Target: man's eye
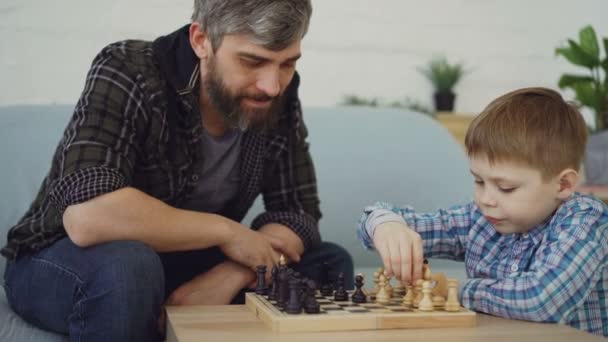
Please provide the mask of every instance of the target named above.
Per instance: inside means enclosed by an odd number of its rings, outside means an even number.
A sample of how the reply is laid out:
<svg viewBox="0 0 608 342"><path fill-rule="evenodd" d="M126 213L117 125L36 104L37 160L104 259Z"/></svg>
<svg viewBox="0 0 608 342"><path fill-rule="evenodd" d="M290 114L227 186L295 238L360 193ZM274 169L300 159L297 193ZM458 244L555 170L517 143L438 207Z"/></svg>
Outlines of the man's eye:
<svg viewBox="0 0 608 342"><path fill-rule="evenodd" d="M263 62L261 60L251 59L242 59L243 62L246 66L251 67L256 67L261 66Z"/></svg>

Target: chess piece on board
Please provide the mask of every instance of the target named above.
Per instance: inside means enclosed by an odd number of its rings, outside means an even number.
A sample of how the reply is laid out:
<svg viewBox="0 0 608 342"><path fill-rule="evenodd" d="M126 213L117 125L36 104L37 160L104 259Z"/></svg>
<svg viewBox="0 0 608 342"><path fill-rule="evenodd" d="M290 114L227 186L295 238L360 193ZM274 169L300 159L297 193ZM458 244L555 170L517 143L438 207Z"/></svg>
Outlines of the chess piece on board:
<svg viewBox="0 0 608 342"><path fill-rule="evenodd" d="M285 312L289 314L298 314L302 312L302 306L299 295L300 280L294 277L289 279L288 283L289 291L289 299L285 307Z"/></svg>
<svg viewBox="0 0 608 342"><path fill-rule="evenodd" d="M432 276L431 271L431 269L427 259L424 259L423 270L423 279L426 281L430 281Z"/></svg>
<svg viewBox="0 0 608 342"><path fill-rule="evenodd" d="M304 302L304 311L308 314L316 314L320 313L320 305L316 299L316 284L313 280L309 280L303 283L307 292L307 296Z"/></svg>
<svg viewBox="0 0 608 342"><path fill-rule="evenodd" d="M266 295L268 291L268 289L265 282L266 272L267 268L266 265L260 265L256 267L257 280L256 284L255 293L259 295Z"/></svg>
<svg viewBox="0 0 608 342"><path fill-rule="evenodd" d="M448 279L448 296L445 305L445 311L452 312L456 312L460 311L460 304L458 301L457 291L458 283L457 279Z"/></svg>
<svg viewBox="0 0 608 342"><path fill-rule="evenodd" d="M424 281L423 279L418 279L416 282L414 289L414 294L413 307L418 308L418 306L420 302L422 299L423 294L422 291L422 285Z"/></svg>
<svg viewBox="0 0 608 342"><path fill-rule="evenodd" d="M393 290L394 290L391 284L391 280L393 278L390 276L386 276L386 282L385 289L389 297L389 298L393 296Z"/></svg>
<svg viewBox="0 0 608 342"><path fill-rule="evenodd" d="M411 308L413 305L414 295L414 291L413 286L412 286L408 284L407 287L405 296L403 298L402 305L406 307Z"/></svg>
<svg viewBox="0 0 608 342"><path fill-rule="evenodd" d="M278 285L278 268L275 264L272 268L271 273L271 288L268 294L268 299L271 300L275 300L277 299Z"/></svg>
<svg viewBox="0 0 608 342"><path fill-rule="evenodd" d="M434 310L434 306L431 297L431 285L429 281L424 281L422 287L422 293L423 295L421 300L418 305L418 309L421 311L430 312Z"/></svg>
<svg viewBox="0 0 608 342"><path fill-rule="evenodd" d="M402 282L403 281L401 281L397 279L397 284L393 289L393 293L395 297L397 297L401 298L405 295L406 291L406 288Z"/></svg>
<svg viewBox="0 0 608 342"><path fill-rule="evenodd" d="M366 303L367 301L367 297L363 291L362 288L364 284L364 280L363 275L359 274L355 277L355 285L356 289L354 293L353 293L351 297L351 301L355 303Z"/></svg>
<svg viewBox="0 0 608 342"><path fill-rule="evenodd" d="M349 299L348 294L344 287L344 273L340 272L338 276L336 287L336 290L334 294L334 300L337 301L348 301Z"/></svg>
<svg viewBox="0 0 608 342"><path fill-rule="evenodd" d="M376 294L376 302L382 304L388 304L390 301L390 297L387 292L385 286L386 288L386 279L384 275L385 274L380 274L379 277L379 290Z"/></svg>
<svg viewBox="0 0 608 342"><path fill-rule="evenodd" d="M321 274L320 278L321 284L319 291L320 290L321 295L326 296L331 296L333 293L334 288L330 281L329 272L329 268L328 263L324 262L321 267Z"/></svg>

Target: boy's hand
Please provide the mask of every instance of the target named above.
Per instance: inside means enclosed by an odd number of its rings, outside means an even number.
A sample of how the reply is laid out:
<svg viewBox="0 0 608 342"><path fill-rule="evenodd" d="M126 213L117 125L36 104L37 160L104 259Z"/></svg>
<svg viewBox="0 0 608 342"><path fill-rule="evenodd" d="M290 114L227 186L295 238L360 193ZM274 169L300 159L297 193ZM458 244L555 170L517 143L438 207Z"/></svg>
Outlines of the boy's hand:
<svg viewBox="0 0 608 342"><path fill-rule="evenodd" d="M373 238L374 246L381 256L384 266L386 275L393 275L405 284L409 283L413 284L417 280L422 278L423 256L423 248L421 236L405 224L398 222L385 222L376 227Z"/></svg>

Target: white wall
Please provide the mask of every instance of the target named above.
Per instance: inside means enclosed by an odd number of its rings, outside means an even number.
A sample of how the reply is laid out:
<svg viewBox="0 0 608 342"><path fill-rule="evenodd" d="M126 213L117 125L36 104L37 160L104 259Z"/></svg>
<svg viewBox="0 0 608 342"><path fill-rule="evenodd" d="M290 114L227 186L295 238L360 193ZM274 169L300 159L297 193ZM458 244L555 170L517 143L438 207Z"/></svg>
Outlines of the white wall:
<svg viewBox="0 0 608 342"><path fill-rule="evenodd" d="M563 59L554 56L554 48L568 37L576 37L581 26L592 24L600 36L608 36L608 0L313 0L314 13L310 31L303 44L304 57L299 66L303 81L301 93L305 105L335 105L348 93L393 100L407 96L430 104L430 84L415 70L434 54L443 52L453 61L463 60L473 71L457 86L456 111L477 112L493 98L516 87L535 85L555 87L560 74L565 71L577 71ZM0 105L26 103L74 103L79 96L90 61L99 49L110 42L126 38L152 39L185 24L191 14L192 0L104 0L0 0Z"/></svg>

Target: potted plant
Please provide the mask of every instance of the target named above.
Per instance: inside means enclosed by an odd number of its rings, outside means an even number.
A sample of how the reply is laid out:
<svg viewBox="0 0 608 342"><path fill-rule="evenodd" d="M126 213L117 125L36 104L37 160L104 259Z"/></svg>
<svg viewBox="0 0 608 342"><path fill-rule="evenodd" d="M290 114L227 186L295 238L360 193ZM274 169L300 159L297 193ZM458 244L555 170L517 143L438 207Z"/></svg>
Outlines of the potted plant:
<svg viewBox="0 0 608 342"><path fill-rule="evenodd" d="M604 58L601 57L601 49L595 31L592 26L586 26L579 31L579 42L569 39L567 41L567 45L556 48L555 53L564 57L574 65L585 68L587 72L583 74L564 74L560 77L558 85L562 90L568 88L574 91L576 100L581 106L590 108L594 112L595 120L594 133L590 136L586 147L584 164L586 185L597 185L601 188L594 187L587 189L591 192L597 192L600 188L606 201L608 197L608 152L607 148L608 144L608 37L603 37Z"/></svg>
<svg viewBox="0 0 608 342"><path fill-rule="evenodd" d="M464 66L460 63L454 64L450 64L445 56L438 56L433 58L432 58L426 66L418 69L432 84L434 88L434 102L436 111L453 111L455 98L456 97L453 91L454 87L465 73Z"/></svg>
<svg viewBox="0 0 608 342"><path fill-rule="evenodd" d="M570 88L575 92L575 98L580 104L593 110L595 115L595 131L608 130L608 38L604 36L603 41L605 55L603 59L600 56L600 46L595 32L592 26L587 26L579 31L579 43L569 38L566 46L555 48L555 53L564 57L573 64L585 68L588 73L581 75L565 74L560 77L558 85L561 89Z"/></svg>

